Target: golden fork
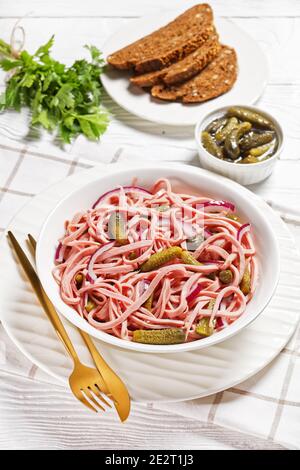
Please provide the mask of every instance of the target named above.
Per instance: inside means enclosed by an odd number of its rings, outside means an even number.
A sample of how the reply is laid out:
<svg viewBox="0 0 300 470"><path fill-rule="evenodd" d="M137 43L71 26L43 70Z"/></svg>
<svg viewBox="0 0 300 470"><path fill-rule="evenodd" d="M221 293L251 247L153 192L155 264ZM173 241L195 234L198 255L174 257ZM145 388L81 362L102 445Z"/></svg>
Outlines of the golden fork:
<svg viewBox="0 0 300 470"><path fill-rule="evenodd" d="M105 411L104 405L111 407L110 403L103 397L103 390L107 390L105 383L98 370L86 366L81 363L78 356L66 331L53 305L48 298L32 265L21 247L12 233L9 230L8 235L17 256L17 257L25 272L42 306L59 337L62 341L67 351L73 360L74 364L74 368L69 380L70 387L75 397L90 409L96 412L100 410ZM107 393L107 396L111 395L112 399L116 400L112 395Z"/></svg>
<svg viewBox="0 0 300 470"><path fill-rule="evenodd" d="M130 399L128 391L125 385L118 375L112 370L100 354L90 336L85 332L78 328L78 330L89 350L95 364L104 382L102 390L105 394L113 399L115 407L122 422L126 420L130 411ZM29 241L35 255L36 247L36 241L32 235L28 234Z"/></svg>

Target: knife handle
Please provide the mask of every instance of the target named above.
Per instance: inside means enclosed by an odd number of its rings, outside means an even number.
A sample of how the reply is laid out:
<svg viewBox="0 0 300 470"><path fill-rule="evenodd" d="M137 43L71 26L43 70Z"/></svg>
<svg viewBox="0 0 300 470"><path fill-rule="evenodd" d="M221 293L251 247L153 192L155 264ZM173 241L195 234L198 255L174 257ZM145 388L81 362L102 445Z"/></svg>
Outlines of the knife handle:
<svg viewBox="0 0 300 470"><path fill-rule="evenodd" d="M56 332L58 336L64 345L68 353L71 357L75 363L80 361L74 348L69 336L66 331L53 305L47 296L37 275L34 269L26 255L11 231L8 231L8 236L12 244L18 259L24 270L43 308Z"/></svg>

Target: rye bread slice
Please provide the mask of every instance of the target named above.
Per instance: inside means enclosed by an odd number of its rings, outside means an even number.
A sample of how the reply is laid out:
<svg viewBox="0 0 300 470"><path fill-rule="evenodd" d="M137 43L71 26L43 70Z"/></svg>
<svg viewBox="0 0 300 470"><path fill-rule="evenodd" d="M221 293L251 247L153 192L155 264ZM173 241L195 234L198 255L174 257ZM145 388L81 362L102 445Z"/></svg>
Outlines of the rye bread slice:
<svg viewBox="0 0 300 470"><path fill-rule="evenodd" d="M171 64L171 63L181 59L199 47L211 34L213 30L213 15L211 7L207 4L199 4L189 9L167 25L152 33L110 55L107 59L108 63L116 68L125 70L134 69L138 72L143 73L160 69Z"/></svg>
<svg viewBox="0 0 300 470"><path fill-rule="evenodd" d="M164 69L151 72L148 72L144 74L136 75L130 78L130 81L133 85L138 86L142 88L147 88L151 87L160 83L162 83L164 75L168 72L166 71L172 66L164 68Z"/></svg>
<svg viewBox="0 0 300 470"><path fill-rule="evenodd" d="M183 82L197 74L217 56L221 50L221 46L219 42L217 34L213 34L200 48L190 54L182 60L171 65L161 70L135 76L130 79L131 83L137 86L144 87L150 87L163 82L167 85L171 85Z"/></svg>
<svg viewBox="0 0 300 470"><path fill-rule="evenodd" d="M206 101L219 96L229 91L235 82L237 77L238 67L236 53L234 49L223 45L221 51L215 59L208 65L196 76L181 84L172 86L160 85L156 85L151 88L151 93L153 97L169 101L181 101L184 103L193 103Z"/></svg>

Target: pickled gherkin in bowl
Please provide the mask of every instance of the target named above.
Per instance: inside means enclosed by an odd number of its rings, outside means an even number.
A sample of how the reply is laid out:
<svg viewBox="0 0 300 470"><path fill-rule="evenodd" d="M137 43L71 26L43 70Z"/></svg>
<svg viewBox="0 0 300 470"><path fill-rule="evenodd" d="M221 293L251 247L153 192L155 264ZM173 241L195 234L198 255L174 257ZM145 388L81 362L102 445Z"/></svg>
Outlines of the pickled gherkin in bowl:
<svg viewBox="0 0 300 470"><path fill-rule="evenodd" d="M203 147L212 155L215 157L228 162L244 164L251 164L263 161L274 155L278 147L278 138L275 127L273 122L262 114L244 107L235 106L229 108L223 115L212 120L201 133L201 139Z"/></svg>

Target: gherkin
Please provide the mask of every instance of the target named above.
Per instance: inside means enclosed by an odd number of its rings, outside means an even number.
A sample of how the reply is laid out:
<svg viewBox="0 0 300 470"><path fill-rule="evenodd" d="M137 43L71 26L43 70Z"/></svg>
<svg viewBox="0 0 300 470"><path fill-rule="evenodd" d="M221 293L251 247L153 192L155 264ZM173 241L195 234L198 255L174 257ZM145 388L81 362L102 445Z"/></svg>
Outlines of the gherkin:
<svg viewBox="0 0 300 470"><path fill-rule="evenodd" d="M141 265L140 270L143 272L147 272L158 269L168 262L178 257L184 264L193 265L202 265L189 251L185 250L178 246L174 246L163 250L152 255L151 255L149 259Z"/></svg>
<svg viewBox="0 0 300 470"><path fill-rule="evenodd" d="M249 154L252 156L257 157L261 156L267 152L271 148L271 144L267 144L254 148L250 149Z"/></svg>
<svg viewBox="0 0 300 470"><path fill-rule="evenodd" d="M235 221L239 222L240 221L239 217L235 214L229 212L226 214L226 218L228 218Z"/></svg>
<svg viewBox="0 0 300 470"><path fill-rule="evenodd" d="M244 164L248 164L255 163L259 162L258 158L254 156L250 155L248 155L242 159L239 163Z"/></svg>
<svg viewBox="0 0 300 470"><path fill-rule="evenodd" d="M218 146L214 139L208 132L204 131L203 131L201 135L201 140L204 147L209 153L216 157L220 159L223 159L223 152L222 148Z"/></svg>
<svg viewBox="0 0 300 470"><path fill-rule="evenodd" d="M89 313L90 312L94 309L96 305L95 306L94 302L89 300L85 306L85 310Z"/></svg>
<svg viewBox="0 0 300 470"><path fill-rule="evenodd" d="M229 119L226 125L221 130L217 131L215 136L217 141L220 143L223 142L233 129L237 127L238 126L238 122L237 118L233 117Z"/></svg>
<svg viewBox="0 0 300 470"><path fill-rule="evenodd" d="M266 131L268 132L254 133L254 132L250 134L244 136L240 141L240 147L242 151L246 151L271 142L275 137L274 132Z"/></svg>
<svg viewBox="0 0 300 470"><path fill-rule="evenodd" d="M195 265L201 265L203 264L198 261L197 261L195 257L186 250L183 250L181 254L181 258L184 264Z"/></svg>
<svg viewBox="0 0 300 470"><path fill-rule="evenodd" d="M209 324L210 322L210 318L208 317L204 317L200 319L196 327L196 333L202 336L206 336L205 337L209 336L213 334L214 328Z"/></svg>
<svg viewBox="0 0 300 470"><path fill-rule="evenodd" d="M264 116L260 114L246 108L238 107L232 107L228 109L227 114L229 116L233 116L243 121L247 121L260 127L269 129L273 130L274 128L274 124L268 119Z"/></svg>
<svg viewBox="0 0 300 470"><path fill-rule="evenodd" d="M145 302L144 301L143 307L147 309L147 310L151 312L152 308L153 299L154 295L154 294L153 292Z"/></svg>
<svg viewBox="0 0 300 470"><path fill-rule="evenodd" d="M167 345L183 343L185 340L185 333L183 329L177 328L166 328L168 329L150 330L135 330L133 333L133 341L140 343L158 345Z"/></svg>
<svg viewBox="0 0 300 470"><path fill-rule="evenodd" d="M224 284L229 284L231 283L233 279L233 275L230 269L226 269L228 270L221 270L219 273L219 277L220 281Z"/></svg>
<svg viewBox="0 0 300 470"><path fill-rule="evenodd" d="M224 147L225 151L227 157L233 160L236 160L240 155L240 151L239 142L240 138L250 130L252 126L250 122L243 122L236 127L232 128L234 129L226 136Z"/></svg>
<svg viewBox="0 0 300 470"><path fill-rule="evenodd" d="M216 119L209 124L208 125L205 129L205 131L211 134L214 133L216 133L222 129L226 124L228 120L226 119L228 118L220 118Z"/></svg>
<svg viewBox="0 0 300 470"><path fill-rule="evenodd" d="M75 280L77 287L81 287L81 286L83 282L83 275L82 273L78 273L75 277Z"/></svg>
<svg viewBox="0 0 300 470"><path fill-rule="evenodd" d="M167 248L150 256L150 258L145 262L141 265L140 270L143 272L147 272L155 270L159 268L168 262L174 259L175 258L181 258L182 248L175 246L173 247Z"/></svg>
<svg viewBox="0 0 300 470"><path fill-rule="evenodd" d="M248 295L250 293L251 287L251 277L250 273L249 268L246 268L242 279L240 284L240 288L244 295Z"/></svg>

